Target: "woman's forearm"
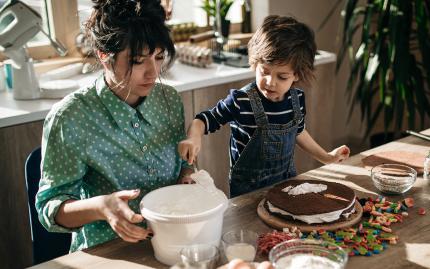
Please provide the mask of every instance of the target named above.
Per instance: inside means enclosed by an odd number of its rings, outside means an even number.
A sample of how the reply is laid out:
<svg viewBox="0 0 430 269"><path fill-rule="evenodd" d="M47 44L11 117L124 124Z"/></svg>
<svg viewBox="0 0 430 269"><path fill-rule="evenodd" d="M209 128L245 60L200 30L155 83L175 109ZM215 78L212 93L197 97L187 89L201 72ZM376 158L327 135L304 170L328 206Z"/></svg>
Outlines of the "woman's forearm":
<svg viewBox="0 0 430 269"><path fill-rule="evenodd" d="M321 162L322 163L328 163L331 161L331 157L310 135L306 130L303 130L297 137L297 143L301 149L302 149L309 154L315 159Z"/></svg>
<svg viewBox="0 0 430 269"><path fill-rule="evenodd" d="M104 220L103 216L101 212L101 205L103 196L98 196L83 200L68 200L62 203L55 217L56 223L64 227L69 228L77 228L89 223L99 220Z"/></svg>

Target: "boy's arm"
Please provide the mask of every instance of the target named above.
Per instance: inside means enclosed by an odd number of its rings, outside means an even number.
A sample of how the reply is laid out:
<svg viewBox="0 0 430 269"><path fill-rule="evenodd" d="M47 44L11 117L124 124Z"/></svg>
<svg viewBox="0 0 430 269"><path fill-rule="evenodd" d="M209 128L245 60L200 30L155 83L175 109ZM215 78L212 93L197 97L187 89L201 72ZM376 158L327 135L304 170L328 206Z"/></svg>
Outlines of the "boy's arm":
<svg viewBox="0 0 430 269"><path fill-rule="evenodd" d="M205 132L205 124L199 119L194 119L189 128L187 135L187 139L180 142L178 146L178 150L179 154L183 160L187 160L190 165L194 163L199 152L201 147L201 139Z"/></svg>
<svg viewBox="0 0 430 269"><path fill-rule="evenodd" d="M194 163L201 148L201 140L203 135L214 132L219 129L225 124L234 120L235 117L240 114L240 107L237 100L238 92L232 89L229 95L224 100L220 100L214 108L197 114L190 126L187 134L187 138L179 143L178 147L178 151L182 159L186 160L190 165Z"/></svg>
<svg viewBox="0 0 430 269"><path fill-rule="evenodd" d="M212 133L217 131L224 125L230 122L236 120L234 119L240 115L240 103L237 99L239 96L244 95L246 96L246 93L239 93L235 90L231 90L228 96L224 99L219 101L216 106L210 109L197 114L195 118L200 120L204 125L204 134Z"/></svg>
<svg viewBox="0 0 430 269"><path fill-rule="evenodd" d="M348 147L344 145L337 148L330 152L326 152L310 135L307 130L303 130L297 137L297 143L299 147L311 155L315 159L325 164L341 162L343 160L349 157L350 151Z"/></svg>

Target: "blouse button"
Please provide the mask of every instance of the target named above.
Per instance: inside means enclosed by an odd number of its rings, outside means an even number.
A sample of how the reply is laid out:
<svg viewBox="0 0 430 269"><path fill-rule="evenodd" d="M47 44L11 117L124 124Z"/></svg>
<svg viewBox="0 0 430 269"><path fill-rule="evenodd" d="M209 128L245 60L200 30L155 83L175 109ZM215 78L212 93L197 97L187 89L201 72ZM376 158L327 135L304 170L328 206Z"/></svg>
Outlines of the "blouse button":
<svg viewBox="0 0 430 269"><path fill-rule="evenodd" d="M134 123L134 128L139 128L140 124L139 126L139 123L135 122L137 123Z"/></svg>

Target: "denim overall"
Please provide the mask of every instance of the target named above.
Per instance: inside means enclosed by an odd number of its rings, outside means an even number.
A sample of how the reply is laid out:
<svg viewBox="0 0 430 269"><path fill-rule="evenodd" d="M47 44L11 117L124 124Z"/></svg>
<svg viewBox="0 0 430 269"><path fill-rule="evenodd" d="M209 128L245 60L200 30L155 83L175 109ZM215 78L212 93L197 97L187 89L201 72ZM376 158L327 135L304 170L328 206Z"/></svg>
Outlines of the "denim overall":
<svg viewBox="0 0 430 269"><path fill-rule="evenodd" d="M251 106L253 111L257 127L250 140L245 147L236 163L230 170L230 191L231 197L233 197L259 189L279 182L288 178L296 176L296 172L293 159L298 125L303 116L300 109L300 105L297 90L293 88L290 89L294 118L286 124L270 124L266 115L255 82L244 87L249 97Z"/></svg>

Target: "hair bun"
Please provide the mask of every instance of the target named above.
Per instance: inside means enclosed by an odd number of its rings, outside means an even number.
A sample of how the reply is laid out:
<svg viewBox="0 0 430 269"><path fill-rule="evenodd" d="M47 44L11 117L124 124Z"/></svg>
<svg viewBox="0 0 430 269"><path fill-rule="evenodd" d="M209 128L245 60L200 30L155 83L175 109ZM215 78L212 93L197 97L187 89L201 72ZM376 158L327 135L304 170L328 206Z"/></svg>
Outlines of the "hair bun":
<svg viewBox="0 0 430 269"><path fill-rule="evenodd" d="M121 19L125 20L139 18L145 18L153 20L164 21L166 17L165 12L161 5L159 0L92 0L94 5L93 8L97 10L101 10L107 15L113 19Z"/></svg>

